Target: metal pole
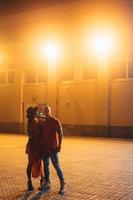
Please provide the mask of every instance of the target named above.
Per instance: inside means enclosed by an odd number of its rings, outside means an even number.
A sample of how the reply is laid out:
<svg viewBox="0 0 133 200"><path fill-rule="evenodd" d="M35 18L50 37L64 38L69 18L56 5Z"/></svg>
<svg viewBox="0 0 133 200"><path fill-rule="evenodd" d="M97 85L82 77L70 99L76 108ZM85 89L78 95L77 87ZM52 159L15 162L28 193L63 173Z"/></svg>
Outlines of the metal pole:
<svg viewBox="0 0 133 200"><path fill-rule="evenodd" d="M112 92L111 83L112 83L110 71L109 69L108 78L108 120L107 129L108 137L111 137L111 104Z"/></svg>

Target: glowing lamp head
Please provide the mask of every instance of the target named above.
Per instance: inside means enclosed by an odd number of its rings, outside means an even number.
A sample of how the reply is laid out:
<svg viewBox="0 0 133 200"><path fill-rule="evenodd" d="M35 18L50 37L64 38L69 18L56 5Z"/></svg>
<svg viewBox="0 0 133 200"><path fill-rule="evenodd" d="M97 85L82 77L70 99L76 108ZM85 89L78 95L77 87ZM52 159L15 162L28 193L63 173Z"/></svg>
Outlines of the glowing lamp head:
<svg viewBox="0 0 133 200"><path fill-rule="evenodd" d="M57 46L51 43L47 43L49 44L45 44L41 49L41 52L42 56L46 56L48 60L54 60L58 57L59 51Z"/></svg>
<svg viewBox="0 0 133 200"><path fill-rule="evenodd" d="M116 41L113 39L115 38L113 34L108 32L96 32L98 33L94 33L91 39L91 46L93 50L94 54L98 54L96 55L102 58L105 58L112 55L113 51L116 51Z"/></svg>
<svg viewBox="0 0 133 200"><path fill-rule="evenodd" d="M94 48L97 53L97 54L102 56L103 55L107 55L109 52L110 54L112 43L111 39L106 36L100 36L96 38L95 37L94 44Z"/></svg>

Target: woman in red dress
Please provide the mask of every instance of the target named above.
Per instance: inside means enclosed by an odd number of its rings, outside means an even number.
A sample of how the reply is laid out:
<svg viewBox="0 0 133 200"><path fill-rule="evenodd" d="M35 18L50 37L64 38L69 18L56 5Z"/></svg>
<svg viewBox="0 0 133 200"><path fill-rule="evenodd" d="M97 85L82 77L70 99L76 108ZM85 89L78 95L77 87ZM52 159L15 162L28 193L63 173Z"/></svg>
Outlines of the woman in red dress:
<svg viewBox="0 0 133 200"><path fill-rule="evenodd" d="M33 190L34 190L32 183L32 177L36 178L40 176L42 177L41 180L42 183L43 177L42 170L40 150L41 150L41 138L40 123L37 117L37 107L29 107L26 112L27 112L28 123L27 128L28 135L29 137L28 142L26 148L26 152L28 155L27 175L28 181L28 190L32 191Z"/></svg>

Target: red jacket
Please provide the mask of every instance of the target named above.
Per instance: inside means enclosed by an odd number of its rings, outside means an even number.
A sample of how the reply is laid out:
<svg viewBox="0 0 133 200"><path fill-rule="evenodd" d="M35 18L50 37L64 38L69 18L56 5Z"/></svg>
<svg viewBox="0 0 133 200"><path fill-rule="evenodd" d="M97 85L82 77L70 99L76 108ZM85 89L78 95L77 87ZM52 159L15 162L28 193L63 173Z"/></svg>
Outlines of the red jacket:
<svg viewBox="0 0 133 200"><path fill-rule="evenodd" d="M41 126L42 138L41 142L42 144L42 153L44 154L48 154L52 152L52 150L57 148L58 146L58 134L61 133L62 133L62 128L60 122L56 118L52 117L49 118L42 122Z"/></svg>

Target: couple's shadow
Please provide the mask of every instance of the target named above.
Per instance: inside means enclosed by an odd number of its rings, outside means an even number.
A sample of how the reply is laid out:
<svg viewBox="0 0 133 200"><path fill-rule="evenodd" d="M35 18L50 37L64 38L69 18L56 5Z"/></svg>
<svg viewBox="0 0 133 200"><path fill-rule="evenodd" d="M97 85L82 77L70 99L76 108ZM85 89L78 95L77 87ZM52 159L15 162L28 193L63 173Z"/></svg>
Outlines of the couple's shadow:
<svg viewBox="0 0 133 200"><path fill-rule="evenodd" d="M27 191L20 195L16 197L15 196L15 200L36 200L40 199L43 195L49 193L49 191L48 190L44 191L45 190L36 192L28 191Z"/></svg>

